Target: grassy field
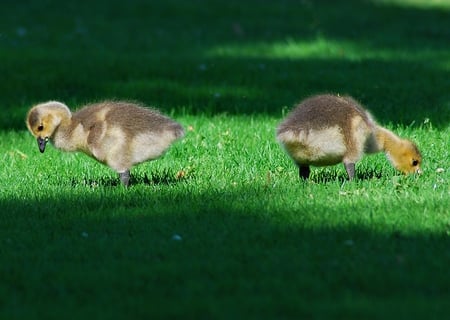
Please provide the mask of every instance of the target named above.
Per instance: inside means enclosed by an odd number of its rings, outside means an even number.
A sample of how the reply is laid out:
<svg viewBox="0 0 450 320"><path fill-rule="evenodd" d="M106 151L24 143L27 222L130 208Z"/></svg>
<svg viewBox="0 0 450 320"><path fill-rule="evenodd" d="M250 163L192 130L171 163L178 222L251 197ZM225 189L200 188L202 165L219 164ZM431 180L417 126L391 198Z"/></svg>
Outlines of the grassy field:
<svg viewBox="0 0 450 320"><path fill-rule="evenodd" d="M325 1L182 1L178 0L156 1L15 1L5 0L0 5L0 279L0 319L146 319L169 318L210 319L443 319L450 313L450 2L421 0ZM83 103L108 99L137 100L158 108L182 123L188 133L161 159L135 167L132 172L133 185L126 190L114 172L82 154L62 153L50 146L41 155L23 120L30 105L50 99L63 101L75 109ZM422 176L402 176L391 167L383 154L368 156L356 165L357 179L348 183L343 165L313 169L310 181L299 182L297 170L275 141L275 127L295 103L310 95L323 92L350 94L362 102L381 123L398 134L416 141L424 158Z"/></svg>

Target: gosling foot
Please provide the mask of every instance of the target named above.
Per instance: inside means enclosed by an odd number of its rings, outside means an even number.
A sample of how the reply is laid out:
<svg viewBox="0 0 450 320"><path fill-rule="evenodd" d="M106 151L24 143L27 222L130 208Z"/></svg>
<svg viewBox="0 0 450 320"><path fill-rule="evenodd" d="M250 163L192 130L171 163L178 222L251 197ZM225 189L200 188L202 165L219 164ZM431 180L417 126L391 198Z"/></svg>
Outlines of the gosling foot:
<svg viewBox="0 0 450 320"><path fill-rule="evenodd" d="M345 168L348 174L349 180L353 180L355 175L355 163L344 163Z"/></svg>
<svg viewBox="0 0 450 320"><path fill-rule="evenodd" d="M303 180L305 180L309 178L310 172L310 167L306 165L302 165L298 164L299 170L299 178Z"/></svg>
<svg viewBox="0 0 450 320"><path fill-rule="evenodd" d="M130 182L130 171L128 170L124 172L120 172L119 175L120 179L122 183L125 187L128 187Z"/></svg>

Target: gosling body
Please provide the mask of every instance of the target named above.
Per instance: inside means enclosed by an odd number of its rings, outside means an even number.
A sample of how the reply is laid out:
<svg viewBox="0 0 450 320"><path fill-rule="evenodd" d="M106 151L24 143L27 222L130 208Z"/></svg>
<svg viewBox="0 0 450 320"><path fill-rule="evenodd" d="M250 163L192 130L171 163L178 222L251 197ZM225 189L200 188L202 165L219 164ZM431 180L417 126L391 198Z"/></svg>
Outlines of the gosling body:
<svg viewBox="0 0 450 320"><path fill-rule="evenodd" d="M142 162L155 159L161 156L175 140L184 136L184 131L181 125L156 110L150 109L135 103L116 101L107 101L88 105L73 113L65 104L55 101L51 101L33 106L28 113L26 122L29 130L37 140L40 151L45 152L46 143L50 141L58 149L69 152L80 151L107 165L118 173L123 184L127 186L129 185L131 167Z"/></svg>
<svg viewBox="0 0 450 320"><path fill-rule="evenodd" d="M355 163L367 153L385 152L393 167L406 174L420 171L421 155L416 145L410 141L399 137L392 132L378 125L369 112L364 109L357 101L350 97L326 94L311 97L300 103L278 126L276 134L278 141L297 165L299 169L299 177L307 179L310 173L310 166L327 166L343 163L350 179L354 179L355 171Z"/></svg>

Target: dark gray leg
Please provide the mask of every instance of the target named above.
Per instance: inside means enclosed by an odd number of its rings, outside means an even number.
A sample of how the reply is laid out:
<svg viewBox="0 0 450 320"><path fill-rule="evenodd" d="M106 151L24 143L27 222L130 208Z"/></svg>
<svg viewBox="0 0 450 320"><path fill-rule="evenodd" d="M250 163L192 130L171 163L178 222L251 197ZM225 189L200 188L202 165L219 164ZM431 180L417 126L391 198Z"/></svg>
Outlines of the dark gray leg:
<svg viewBox="0 0 450 320"><path fill-rule="evenodd" d="M300 179L304 179L305 180L309 178L310 173L310 169L308 165L302 165L298 164L299 170L299 175Z"/></svg>
<svg viewBox="0 0 450 320"><path fill-rule="evenodd" d="M119 173L120 179L124 186L127 187L129 186L130 176L130 171L128 170L124 172L121 172Z"/></svg>
<svg viewBox="0 0 450 320"><path fill-rule="evenodd" d="M345 168L348 174L349 180L353 180L355 173L355 163L344 163Z"/></svg>

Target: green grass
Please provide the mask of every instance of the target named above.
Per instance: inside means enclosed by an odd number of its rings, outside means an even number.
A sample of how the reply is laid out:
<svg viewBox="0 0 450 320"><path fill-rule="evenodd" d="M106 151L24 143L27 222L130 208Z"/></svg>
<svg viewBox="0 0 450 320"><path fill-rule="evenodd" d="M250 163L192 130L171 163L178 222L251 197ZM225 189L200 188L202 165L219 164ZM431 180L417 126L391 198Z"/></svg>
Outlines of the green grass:
<svg viewBox="0 0 450 320"><path fill-rule="evenodd" d="M450 165L449 45L450 6L447 1L394 0L372 1L208 1L104 1L64 3L32 0L22 2L4 1L0 6L0 128L0 319L210 318L215 319L251 318L442 319L450 312ZM43 155L23 124L26 111L34 103L50 99L62 100L75 108L82 103L111 98L138 100L162 109L183 124L188 134L161 159L135 167L132 172L133 185L127 189L121 186L115 173L82 154L62 153L49 146ZM350 93L368 107L379 122L400 135L417 141L424 158L422 176L402 176L391 167L383 154L366 157L356 165L357 179L348 183L343 165L313 169L310 181L300 182L295 167L274 140L276 125L296 101L318 92Z"/></svg>

